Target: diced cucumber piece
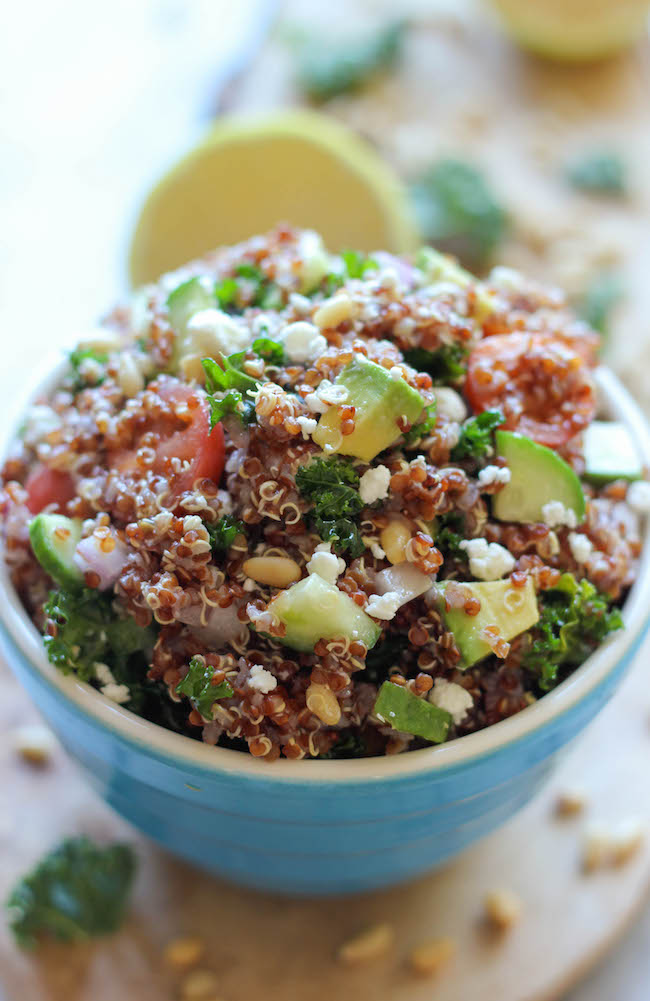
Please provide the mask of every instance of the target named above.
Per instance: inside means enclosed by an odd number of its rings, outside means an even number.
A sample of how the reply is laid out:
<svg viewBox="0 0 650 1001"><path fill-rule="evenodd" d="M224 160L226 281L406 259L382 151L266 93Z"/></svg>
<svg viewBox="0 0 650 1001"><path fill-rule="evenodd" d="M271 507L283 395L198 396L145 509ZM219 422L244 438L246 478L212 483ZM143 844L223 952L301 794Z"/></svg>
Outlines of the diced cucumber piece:
<svg viewBox="0 0 650 1001"><path fill-rule="evenodd" d="M452 632L463 662L460 667L468 667L492 653L491 647L481 636L486 626L495 626L504 640L508 641L532 627L539 620L539 611L532 578L528 578L523 588L516 588L507 580L484 582L454 582L454 586L467 589L468 595L479 599L481 607L477 615L469 616L463 609L455 608L447 610L445 600L445 592L448 582L441 582L435 586L440 596L438 606L447 628Z"/></svg>
<svg viewBox="0 0 650 1001"><path fill-rule="evenodd" d="M584 437L585 478L596 484L603 484L620 478L630 481L641 479L643 472L642 465L634 442L626 426L620 422L593 421L586 429Z"/></svg>
<svg viewBox="0 0 650 1001"><path fill-rule="evenodd" d="M550 502L560 502L565 508L574 512L577 524L582 524L585 516L585 500L580 480L574 471L556 452L520 434L497 429L495 436L496 452L504 458L510 471L511 479L493 498L493 514L499 520L526 523L545 521L543 507Z"/></svg>
<svg viewBox="0 0 650 1001"><path fill-rule="evenodd" d="M380 627L346 594L313 573L280 593L269 603L269 609L287 627L282 642L296 650L311 651L319 640L343 637L361 642L369 649L374 646L381 632Z"/></svg>
<svg viewBox="0 0 650 1001"><path fill-rule="evenodd" d="M433 743L441 743L445 741L452 721L451 715L446 711L414 695L405 687L387 681L382 684L374 706L373 714L400 732L413 734Z"/></svg>
<svg viewBox="0 0 650 1001"><path fill-rule="evenodd" d="M82 521L55 514L39 513L31 522L29 528L30 543L35 556L43 568L61 588L77 588L83 585L84 581L82 572L75 564L73 559L76 547L81 538L82 528Z"/></svg>
<svg viewBox="0 0 650 1001"><path fill-rule="evenodd" d="M178 337L182 338L186 334L187 324L193 315L203 310L216 307L214 281L210 278L203 276L195 276L180 285L169 294L167 301L170 325Z"/></svg>
<svg viewBox="0 0 650 1001"><path fill-rule="evenodd" d="M344 405L355 407L354 421L356 426L351 434L344 436L340 432L341 420L338 406L332 406L322 416L312 438L324 450L357 457L369 462L380 452L392 444L402 433L397 423L401 416L413 425L422 414L425 404L420 394L402 378L393 379L387 369L372 362L355 357L337 377L335 385L343 387L348 391Z"/></svg>

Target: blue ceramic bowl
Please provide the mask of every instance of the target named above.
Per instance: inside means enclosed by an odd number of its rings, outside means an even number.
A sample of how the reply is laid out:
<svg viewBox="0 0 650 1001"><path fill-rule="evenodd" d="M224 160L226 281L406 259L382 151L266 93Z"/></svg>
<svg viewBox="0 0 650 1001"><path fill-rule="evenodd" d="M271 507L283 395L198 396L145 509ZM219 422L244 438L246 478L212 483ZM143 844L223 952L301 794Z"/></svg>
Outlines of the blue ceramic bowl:
<svg viewBox="0 0 650 1001"><path fill-rule="evenodd" d="M597 713L612 694L632 660L647 627L650 608L650 548L646 537L639 577L624 608L625 630L612 636L587 662L559 687L521 713L483 731L439 746L391 757L344 761L278 761L269 765L245 754L205 745L156 726L109 702L92 688L60 674L47 662L40 639L3 572L0 584L0 648L59 739L85 771L92 786L116 811L168 850L233 881L253 887L296 894L333 894L366 891L406 880L439 865L503 823L535 795L550 774L561 751ZM604 370L598 374L604 410L630 427L646 464L650 466L650 441L642 414L612 374Z"/></svg>

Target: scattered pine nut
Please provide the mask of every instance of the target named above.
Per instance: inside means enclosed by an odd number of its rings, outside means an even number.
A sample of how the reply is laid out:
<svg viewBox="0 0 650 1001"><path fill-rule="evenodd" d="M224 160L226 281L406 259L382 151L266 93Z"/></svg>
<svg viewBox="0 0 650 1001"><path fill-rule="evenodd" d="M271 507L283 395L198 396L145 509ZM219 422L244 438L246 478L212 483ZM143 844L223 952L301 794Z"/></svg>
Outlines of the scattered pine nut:
<svg viewBox="0 0 650 1001"><path fill-rule="evenodd" d="M586 830L583 841L582 866L584 873L590 873L607 865L610 844L608 831L603 825L593 824Z"/></svg>
<svg viewBox="0 0 650 1001"><path fill-rule="evenodd" d="M353 965L366 963L378 958L385 954L393 944L394 938L394 928L387 923L381 923L367 928L341 946L338 952L338 960L347 965Z"/></svg>
<svg viewBox="0 0 650 1001"><path fill-rule="evenodd" d="M631 818L621 823L614 833L611 852L613 866L622 866L635 856L641 848L645 839L645 828L637 818Z"/></svg>
<svg viewBox="0 0 650 1001"><path fill-rule="evenodd" d="M486 916L492 925L500 931L507 931L519 920L522 910L521 900L514 892L508 889L498 889L489 892L486 896L484 902Z"/></svg>
<svg viewBox="0 0 650 1001"><path fill-rule="evenodd" d="M204 944L199 938L187 937L185 938L177 938L168 943L163 953L165 962L169 965L176 968L185 969L195 965L202 957L204 950Z"/></svg>
<svg viewBox="0 0 650 1001"><path fill-rule="evenodd" d="M456 950L456 942L448 936L423 943L411 951L409 955L409 962L413 971L420 976L433 976L452 959Z"/></svg>
<svg viewBox="0 0 650 1001"><path fill-rule="evenodd" d="M632 859L640 849L646 836L644 826L635 818L628 818L615 827L610 827L600 824L592 825L586 830L583 844L582 865L584 873L590 873L598 869L622 866Z"/></svg>
<svg viewBox="0 0 650 1001"><path fill-rule="evenodd" d="M51 731L41 724L28 724L15 729L14 733L15 749L26 761L33 765L42 766L48 763L56 747L56 741Z"/></svg>
<svg viewBox="0 0 650 1001"><path fill-rule="evenodd" d="M214 993L217 983L217 979L214 973L209 970L196 970L188 974L182 983L180 993L182 1001L211 1001L214 997Z"/></svg>
<svg viewBox="0 0 650 1001"><path fill-rule="evenodd" d="M571 818L583 812L587 805L587 798L584 792L578 789L567 789L559 793L556 801L555 810L556 815L561 818Z"/></svg>

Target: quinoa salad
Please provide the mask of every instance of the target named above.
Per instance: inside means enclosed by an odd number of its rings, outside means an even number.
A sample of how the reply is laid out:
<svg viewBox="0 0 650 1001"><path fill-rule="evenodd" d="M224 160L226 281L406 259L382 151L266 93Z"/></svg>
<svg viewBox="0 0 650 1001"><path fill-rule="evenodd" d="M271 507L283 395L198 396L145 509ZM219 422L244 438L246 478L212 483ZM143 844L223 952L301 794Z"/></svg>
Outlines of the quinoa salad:
<svg viewBox="0 0 650 1001"><path fill-rule="evenodd" d="M57 668L95 686L104 697L179 733L266 759L345 758L400 753L461 737L520 712L567 677L623 622L619 610L634 579L640 550L640 520L650 507L650 487L625 425L599 417L594 376L599 337L571 313L562 294L500 267L481 281L430 247L407 260L383 252L328 254L317 234L281 226L269 234L208 255L141 290L71 353L56 389L32 404L1 474L0 523L11 579Z"/></svg>

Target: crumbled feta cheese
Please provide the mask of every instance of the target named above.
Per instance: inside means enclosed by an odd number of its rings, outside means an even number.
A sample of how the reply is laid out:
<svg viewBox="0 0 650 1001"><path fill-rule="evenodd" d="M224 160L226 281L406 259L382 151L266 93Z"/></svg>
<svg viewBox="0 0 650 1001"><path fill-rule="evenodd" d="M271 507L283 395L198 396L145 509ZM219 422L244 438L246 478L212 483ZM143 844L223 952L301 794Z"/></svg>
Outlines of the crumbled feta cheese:
<svg viewBox="0 0 650 1001"><path fill-rule="evenodd" d="M371 504L378 500L383 500L388 496L391 474L389 469L384 465L380 465L376 467L368 469L362 476L359 483L359 494L364 504Z"/></svg>
<svg viewBox="0 0 650 1001"><path fill-rule="evenodd" d="M496 484L506 484L510 482L511 476L510 468L505 467L501 467L494 465L488 465L482 469L479 473L478 479L481 486L490 486Z"/></svg>
<svg viewBox="0 0 650 1001"><path fill-rule="evenodd" d="M306 296L292 291L289 296L289 304L295 311L297 313L301 315L307 315L311 312L312 306L311 300Z"/></svg>
<svg viewBox="0 0 650 1001"><path fill-rule="evenodd" d="M573 510L564 506L562 502L553 500L546 503L542 508L542 516L545 523L550 527L563 526L567 526L574 529L577 525L577 516Z"/></svg>
<svg viewBox="0 0 650 1001"><path fill-rule="evenodd" d="M448 420L460 423L464 421L467 415L467 408L462 398L456 391L449 387L434 387L433 392L435 396L437 411L439 415L443 416Z"/></svg>
<svg viewBox="0 0 650 1001"><path fill-rule="evenodd" d="M568 537L569 546L573 557L578 564L584 564L588 559L593 550L593 545L591 541L586 535L579 533L571 532Z"/></svg>
<svg viewBox="0 0 650 1001"><path fill-rule="evenodd" d="M28 447L35 447L44 437L60 428L62 423L60 416L50 407L46 405L34 405L28 411L26 415L22 433L23 440Z"/></svg>
<svg viewBox="0 0 650 1001"><path fill-rule="evenodd" d="M256 586L256 582L251 578L247 577L244 581L242 586L244 591L249 593L255 590Z"/></svg>
<svg viewBox="0 0 650 1001"><path fill-rule="evenodd" d="M628 489L626 498L629 505L636 513L643 514L650 512L650 483L643 481L632 482Z"/></svg>
<svg viewBox="0 0 650 1001"><path fill-rule="evenodd" d="M442 678L436 678L428 697L430 702L439 708L449 712L456 726L463 722L473 705L473 698L469 691L460 685Z"/></svg>
<svg viewBox="0 0 650 1001"><path fill-rule="evenodd" d="M227 355L245 348L249 345L251 338L251 332L239 321L230 315L215 308L209 308L198 312L191 317L187 324L187 331L190 348L187 354L199 354L211 356L219 352Z"/></svg>
<svg viewBox="0 0 650 1001"><path fill-rule="evenodd" d="M94 665L95 678L103 685L107 685L115 683L115 679L111 670L106 664L97 661Z"/></svg>
<svg viewBox="0 0 650 1001"><path fill-rule="evenodd" d="M130 689L124 684L118 684L112 683L101 687L100 692L107 698L117 704L123 704L129 701L130 697Z"/></svg>
<svg viewBox="0 0 650 1001"><path fill-rule="evenodd" d="M281 339L287 355L291 361L296 362L312 361L319 357L327 348L327 341L315 325L306 321L297 321L285 327L281 335Z"/></svg>
<svg viewBox="0 0 650 1001"><path fill-rule="evenodd" d="M296 420L300 427L303 439L308 439L311 434L315 431L318 425L318 420L304 416L300 416L296 418Z"/></svg>
<svg viewBox="0 0 650 1001"><path fill-rule="evenodd" d="M346 568L346 564L344 560L331 552L331 543L322 543L317 546L310 560L306 566L307 571L310 575L316 574L328 583L334 585L341 574L345 572Z"/></svg>
<svg viewBox="0 0 650 1001"><path fill-rule="evenodd" d="M367 614L376 618L387 620L392 619L403 602L402 597L399 593L389 591L382 595L375 595L371 596L365 608Z"/></svg>
<svg viewBox="0 0 650 1001"><path fill-rule="evenodd" d="M488 543L483 537L461 541L458 547L465 551L469 558L470 570L474 577L485 581L497 580L513 570L515 565L515 559L507 549L497 543Z"/></svg>
<svg viewBox="0 0 650 1001"><path fill-rule="evenodd" d="M267 694L275 689L278 683L276 678L267 670L260 665L254 663L250 670L248 681L249 687L264 694Z"/></svg>
<svg viewBox="0 0 650 1001"><path fill-rule="evenodd" d="M389 374L391 379L396 380L403 379L404 377L402 369L400 366L394 366L389 370Z"/></svg>

